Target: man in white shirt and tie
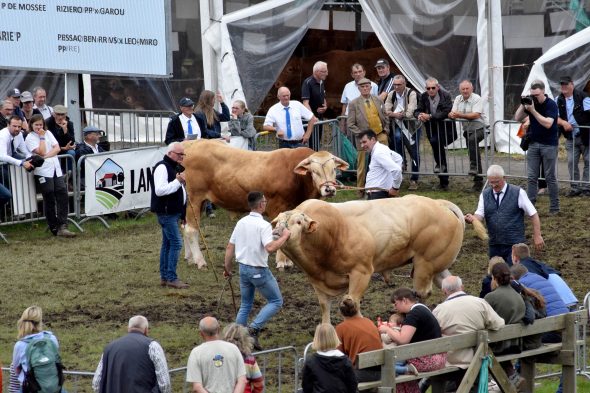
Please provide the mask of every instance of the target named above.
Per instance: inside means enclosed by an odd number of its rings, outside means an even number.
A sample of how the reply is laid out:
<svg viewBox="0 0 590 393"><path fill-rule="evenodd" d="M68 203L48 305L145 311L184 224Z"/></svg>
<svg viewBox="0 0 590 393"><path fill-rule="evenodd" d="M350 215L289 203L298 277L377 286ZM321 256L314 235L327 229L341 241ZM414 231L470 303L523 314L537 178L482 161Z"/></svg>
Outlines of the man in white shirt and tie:
<svg viewBox="0 0 590 393"><path fill-rule="evenodd" d="M187 97L183 97L179 101L180 114L173 116L168 124L165 140L165 144L168 145L173 142L181 142L185 140L201 139L201 130L194 115L194 101Z"/></svg>
<svg viewBox="0 0 590 393"><path fill-rule="evenodd" d="M290 90L286 87L280 87L277 94L279 102L271 107L268 111L263 126L263 130L276 132L276 135L279 140L279 148L292 148L301 147L308 142L313 131L317 119L309 109L304 106L300 101L290 100L291 95ZM307 131L304 130L302 119L308 120Z"/></svg>
<svg viewBox="0 0 590 393"><path fill-rule="evenodd" d="M489 247L488 251L489 257L500 256L512 267L512 245L526 242L524 219L525 214L530 218L533 229L533 240L535 249L542 250L544 246L544 242L541 232L541 224L537 211L524 190L517 186L505 182L503 167L496 165L491 165L487 171L488 182L491 187L485 189L480 195L477 209L474 214L465 214L465 221L469 223L476 219L481 221L485 218L489 236Z"/></svg>
<svg viewBox="0 0 590 393"><path fill-rule="evenodd" d="M0 163L7 163L16 166L21 166L28 170L33 170L32 164L24 159L30 156L31 154L26 146L22 133L21 134L22 121L19 116L13 115L8 119L8 126L0 131ZM9 187L9 174L7 165L2 165L2 171L0 174L0 210L12 197Z"/></svg>
<svg viewBox="0 0 590 393"><path fill-rule="evenodd" d="M367 195L369 200L395 197L399 195L399 190L402 180L402 167L403 159L399 154L391 150L384 144L378 143L377 136L373 130L370 129L362 131L358 134L361 148L370 155L368 169L365 186Z"/></svg>

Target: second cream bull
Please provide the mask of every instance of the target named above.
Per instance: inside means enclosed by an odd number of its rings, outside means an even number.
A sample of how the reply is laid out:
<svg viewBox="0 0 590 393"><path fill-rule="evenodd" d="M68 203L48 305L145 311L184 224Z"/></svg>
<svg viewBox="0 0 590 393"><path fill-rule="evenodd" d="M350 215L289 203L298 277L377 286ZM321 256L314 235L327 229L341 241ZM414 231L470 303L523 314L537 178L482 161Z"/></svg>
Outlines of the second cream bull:
<svg viewBox="0 0 590 393"><path fill-rule="evenodd" d="M430 295L434 279L439 287L443 278L450 274L448 269L454 262L462 246L465 224L463 213L457 206L447 200L435 200L421 196L409 195L402 198L338 203L329 203L319 200L309 200L302 203L293 210L281 213L273 222L275 226L274 235L279 236L286 227L291 231L291 236L281 249L290 259L306 273L319 299L323 322L330 322L330 299L348 291L355 301L360 301L369 283L373 272L382 273L413 262L413 284L418 293L424 298ZM478 232L483 237L485 230L481 225Z"/></svg>

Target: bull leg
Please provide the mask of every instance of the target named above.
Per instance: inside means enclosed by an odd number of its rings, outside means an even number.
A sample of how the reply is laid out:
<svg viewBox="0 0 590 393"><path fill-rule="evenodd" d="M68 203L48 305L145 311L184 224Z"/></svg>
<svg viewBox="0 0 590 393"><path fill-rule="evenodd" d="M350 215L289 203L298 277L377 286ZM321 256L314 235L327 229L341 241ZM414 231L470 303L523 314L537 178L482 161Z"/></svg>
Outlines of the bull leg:
<svg viewBox="0 0 590 393"><path fill-rule="evenodd" d="M437 286L439 289L442 288L442 283L443 279L451 275L450 271L447 269L445 269L445 270L439 273L435 276L434 281Z"/></svg>
<svg viewBox="0 0 590 393"><path fill-rule="evenodd" d="M189 246L190 241L190 237L187 231L186 230L186 226L182 226L182 231L184 242L185 260L187 261L188 265L196 264L194 260L193 259L193 255Z"/></svg>
<svg viewBox="0 0 590 393"><path fill-rule="evenodd" d="M322 318L322 323L330 323L331 301L330 297L328 295L323 292L319 290L314 286L314 290L317 296L319 301Z"/></svg>
<svg viewBox="0 0 590 393"><path fill-rule="evenodd" d="M368 287L371 277L372 273L372 268L370 272L365 272L353 271L349 273L349 295L356 301L360 311L360 302L365 292Z"/></svg>
<svg viewBox="0 0 590 393"><path fill-rule="evenodd" d="M291 267L293 266L293 262L287 258L287 257L280 249L277 251L276 258L276 267L280 272L284 271L285 267Z"/></svg>
<svg viewBox="0 0 590 393"><path fill-rule="evenodd" d="M184 230L185 242L185 247L189 249L189 251L192 256L192 262L189 261L189 264L196 264L198 269L206 268L207 264L200 249L199 240L199 230L191 225L187 223Z"/></svg>
<svg viewBox="0 0 590 393"><path fill-rule="evenodd" d="M423 257L419 256L414 256L413 263L413 284L414 288L418 294L422 299L426 299L431 294L432 290L432 286L434 277L434 273L431 267L433 261L426 261Z"/></svg>

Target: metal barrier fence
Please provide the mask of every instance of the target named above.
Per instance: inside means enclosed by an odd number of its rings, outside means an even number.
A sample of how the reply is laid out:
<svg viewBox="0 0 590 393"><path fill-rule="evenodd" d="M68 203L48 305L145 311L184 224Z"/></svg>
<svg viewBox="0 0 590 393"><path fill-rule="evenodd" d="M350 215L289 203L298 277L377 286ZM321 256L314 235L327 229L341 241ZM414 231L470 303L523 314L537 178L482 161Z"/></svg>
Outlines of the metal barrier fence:
<svg viewBox="0 0 590 393"><path fill-rule="evenodd" d="M155 144L159 145L164 144L165 136L169 120L176 113L167 111L141 110L99 109L85 108L80 110L85 123L94 125L104 130L108 140L117 149L123 149Z"/></svg>
<svg viewBox="0 0 590 393"><path fill-rule="evenodd" d="M43 201L40 193L36 192L35 182L33 173L27 172L24 168L6 164L0 164L0 181L7 189L11 191L12 197L10 201L0 210L0 226L5 226L20 223L40 221L45 219L43 211ZM79 189L77 175L77 166L72 155L67 154L58 156L64 175L64 180L68 189L68 221L75 226L82 232L82 229L73 218L76 216L76 201L78 200ZM7 242L5 235L0 234L3 241Z"/></svg>
<svg viewBox="0 0 590 393"><path fill-rule="evenodd" d="M265 380L265 393L278 393L297 392L297 388L300 384L299 377L298 357L296 349L292 346L288 346L254 353ZM64 373L65 382L64 387L69 393L88 392L92 391L91 387L92 379L94 376L94 371L72 371L66 370ZM173 392L192 392L192 385L186 382L186 367L169 369L170 378ZM9 374L10 370L9 367L2 367L4 391L8 391Z"/></svg>

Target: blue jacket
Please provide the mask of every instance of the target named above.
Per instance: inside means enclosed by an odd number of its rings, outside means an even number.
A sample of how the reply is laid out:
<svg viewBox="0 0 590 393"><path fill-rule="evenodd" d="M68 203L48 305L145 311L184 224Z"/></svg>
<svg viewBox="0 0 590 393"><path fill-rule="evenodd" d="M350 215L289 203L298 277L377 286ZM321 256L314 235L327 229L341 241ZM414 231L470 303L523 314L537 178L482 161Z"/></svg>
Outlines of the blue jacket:
<svg viewBox="0 0 590 393"><path fill-rule="evenodd" d="M548 280L537 274L529 272L526 272L518 281L526 287L534 289L541 293L546 302L547 316L553 316L570 312L553 286Z"/></svg>

